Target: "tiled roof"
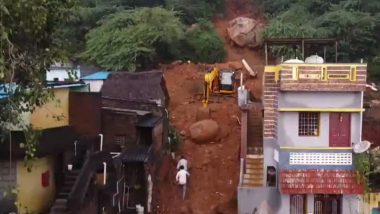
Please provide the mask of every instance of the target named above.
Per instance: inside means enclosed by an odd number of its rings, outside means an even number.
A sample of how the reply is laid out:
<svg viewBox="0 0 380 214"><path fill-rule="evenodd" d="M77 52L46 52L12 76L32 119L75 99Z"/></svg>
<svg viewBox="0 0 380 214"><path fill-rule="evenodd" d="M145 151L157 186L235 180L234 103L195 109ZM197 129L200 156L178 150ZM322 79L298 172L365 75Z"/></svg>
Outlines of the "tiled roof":
<svg viewBox="0 0 380 214"><path fill-rule="evenodd" d="M163 74L163 72L158 70L153 70L155 71L139 72L135 73L123 72L112 73L104 83L102 89L102 96L107 98L120 99L132 101L151 101L161 99L162 102L166 102L169 98Z"/></svg>
<svg viewBox="0 0 380 214"><path fill-rule="evenodd" d="M358 183L356 177L355 171L349 170L280 170L280 192L287 194L362 194L364 191L364 186Z"/></svg>

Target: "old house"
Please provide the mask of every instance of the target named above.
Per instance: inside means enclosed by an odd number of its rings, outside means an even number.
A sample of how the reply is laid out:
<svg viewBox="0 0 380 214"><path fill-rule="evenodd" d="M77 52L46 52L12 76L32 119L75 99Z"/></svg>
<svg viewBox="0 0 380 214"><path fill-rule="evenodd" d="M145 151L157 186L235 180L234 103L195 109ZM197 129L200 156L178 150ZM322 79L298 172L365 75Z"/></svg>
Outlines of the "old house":
<svg viewBox="0 0 380 214"><path fill-rule="evenodd" d="M104 136L104 148L109 151L114 152L121 152L120 157L124 166L126 193L129 197L125 199L125 208L128 210L134 210L138 204L149 210L152 192L152 186L154 182L155 167L159 160L163 145L166 141L168 134L168 116L167 107L169 102L169 98L165 82L164 76L162 71L147 71L149 72L129 73L125 72L117 73L112 73L104 84L101 92L102 96L102 133Z"/></svg>
<svg viewBox="0 0 380 214"><path fill-rule="evenodd" d="M26 112L21 115L21 120L19 124L11 128L10 136L4 143L0 144L0 163L1 167L0 184L0 193L8 192L7 198L2 194L0 197L0 213L17 210L21 213L27 210L37 212L47 212L55 199L57 190L60 182L61 173L64 167L65 156L65 152L74 152L74 143L77 139L77 135L69 124L69 106L68 99L70 91L74 90L78 91L87 89L85 85L78 83L70 84L59 83L48 85L55 97L36 109L32 112ZM29 138L23 131L25 126L30 126L38 130L39 135L38 142L36 142L35 160L31 161L31 171L26 167L24 161L26 143ZM18 207L13 206L15 198L10 194L12 189L17 189ZM2 96L3 100L7 95Z"/></svg>
<svg viewBox="0 0 380 214"><path fill-rule="evenodd" d="M163 74L161 71L147 71L149 72L130 73L126 72L110 73L104 82L100 92L70 92L70 124L80 136L92 139L97 138L97 147L105 153L110 154L117 170L116 175L118 181L108 182L114 187L111 191L113 195L108 199L103 197L104 201L109 201L113 203L98 205L112 208L114 213L124 211L134 213L139 205L149 211L152 197L152 190L155 180L155 169L160 160L163 145L166 141L167 135L168 114L167 109L169 98ZM100 180L104 179L102 173L108 171L108 165L104 167L98 167L97 172L100 176Z"/></svg>
<svg viewBox="0 0 380 214"><path fill-rule="evenodd" d="M348 214L359 213L362 209L361 204L364 187L356 175L352 145L362 141L363 92L365 89L367 68L366 64L344 63L324 63L322 58L316 63L305 63L300 60L289 60L275 66L266 66L264 74L264 86L263 105L264 109L262 153L255 153L246 148L242 155L240 181L238 189L238 207L241 214L255 213L302 214L312 213L319 214ZM249 119L255 116L248 111L244 122L248 125L248 132L260 132L260 130L249 130Z"/></svg>

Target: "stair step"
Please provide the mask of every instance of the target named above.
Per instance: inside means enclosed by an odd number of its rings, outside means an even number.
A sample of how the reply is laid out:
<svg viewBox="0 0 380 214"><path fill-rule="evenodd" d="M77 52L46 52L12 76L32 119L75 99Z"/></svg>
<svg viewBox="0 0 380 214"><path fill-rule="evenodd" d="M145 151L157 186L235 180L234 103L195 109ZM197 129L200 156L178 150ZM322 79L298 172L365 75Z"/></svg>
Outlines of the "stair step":
<svg viewBox="0 0 380 214"><path fill-rule="evenodd" d="M65 177L65 182L70 181L75 181L77 177L76 175L68 175L66 176Z"/></svg>
<svg viewBox="0 0 380 214"><path fill-rule="evenodd" d="M58 212L56 211L66 213L67 209L67 207L65 206L55 206L55 205L51 208L51 212Z"/></svg>
<svg viewBox="0 0 380 214"><path fill-rule="evenodd" d="M67 193L59 192L57 196L57 199L67 199L69 195L69 193Z"/></svg>
<svg viewBox="0 0 380 214"><path fill-rule="evenodd" d="M246 164L257 165L263 165L263 160L253 159L246 159Z"/></svg>
<svg viewBox="0 0 380 214"><path fill-rule="evenodd" d="M60 190L60 193L70 193L72 188L73 187L69 187L65 186Z"/></svg>
<svg viewBox="0 0 380 214"><path fill-rule="evenodd" d="M262 174L260 175L244 174L243 176L245 180L256 181L260 181L260 183L263 179L263 175Z"/></svg>
<svg viewBox="0 0 380 214"><path fill-rule="evenodd" d="M261 164L259 165L246 164L246 169L261 170L263 170L263 166Z"/></svg>
<svg viewBox="0 0 380 214"><path fill-rule="evenodd" d="M75 180L71 180L69 181L65 181L64 186L67 187L71 187L75 184Z"/></svg>
<svg viewBox="0 0 380 214"><path fill-rule="evenodd" d="M243 185L252 186L263 186L263 182L261 181L255 181L247 180L243 180Z"/></svg>
<svg viewBox="0 0 380 214"><path fill-rule="evenodd" d="M246 158L249 159L260 159L264 158L264 155L247 155Z"/></svg>
<svg viewBox="0 0 380 214"><path fill-rule="evenodd" d="M248 168L244 171L246 171L246 174L257 175L263 175L263 170L254 169Z"/></svg>
<svg viewBox="0 0 380 214"><path fill-rule="evenodd" d="M57 203L62 204L66 204L68 200L66 199L56 199L54 203L56 204Z"/></svg>

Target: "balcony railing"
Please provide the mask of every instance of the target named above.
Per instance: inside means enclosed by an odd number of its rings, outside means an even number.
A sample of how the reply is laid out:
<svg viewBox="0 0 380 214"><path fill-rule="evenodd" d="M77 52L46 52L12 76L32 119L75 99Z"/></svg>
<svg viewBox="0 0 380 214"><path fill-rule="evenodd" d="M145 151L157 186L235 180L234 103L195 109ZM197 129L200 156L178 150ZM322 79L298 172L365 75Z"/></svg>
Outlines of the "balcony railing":
<svg viewBox="0 0 380 214"><path fill-rule="evenodd" d="M354 169L352 148L348 147L338 147L316 148L307 148L285 147L281 147L280 152L280 168L285 169L333 169L350 170Z"/></svg>
<svg viewBox="0 0 380 214"><path fill-rule="evenodd" d="M326 90L334 90L341 91L339 90L361 91L365 89L367 73L367 64L344 64L340 63L332 64L284 64L286 63L275 66L266 66L266 72L275 72L275 81L280 81L280 89L285 91L300 90L307 90L314 89L319 91Z"/></svg>

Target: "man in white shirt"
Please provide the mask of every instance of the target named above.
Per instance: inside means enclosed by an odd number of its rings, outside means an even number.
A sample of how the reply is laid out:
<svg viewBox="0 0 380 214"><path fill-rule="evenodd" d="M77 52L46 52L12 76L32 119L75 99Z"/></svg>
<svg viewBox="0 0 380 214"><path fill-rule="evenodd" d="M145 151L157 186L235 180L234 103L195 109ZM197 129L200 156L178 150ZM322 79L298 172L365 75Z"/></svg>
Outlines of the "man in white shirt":
<svg viewBox="0 0 380 214"><path fill-rule="evenodd" d="M182 154L180 161L179 159L177 166L177 170L180 170L180 167L183 166L185 171L188 171L188 162Z"/></svg>
<svg viewBox="0 0 380 214"><path fill-rule="evenodd" d="M176 179L176 180L178 183L182 188L182 197L184 201L185 198L186 191L187 177L191 175L186 171L183 165L182 165L178 168L181 169L177 172Z"/></svg>

